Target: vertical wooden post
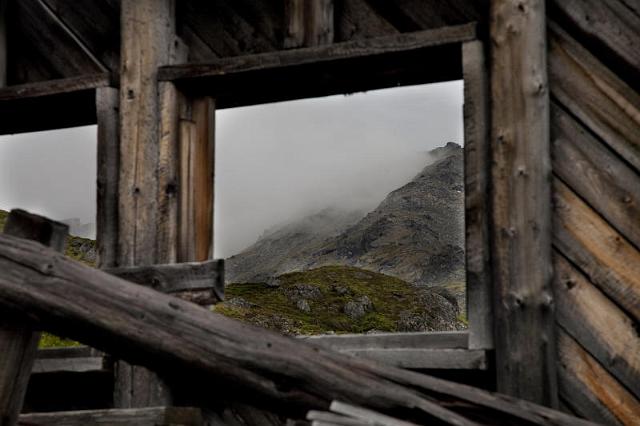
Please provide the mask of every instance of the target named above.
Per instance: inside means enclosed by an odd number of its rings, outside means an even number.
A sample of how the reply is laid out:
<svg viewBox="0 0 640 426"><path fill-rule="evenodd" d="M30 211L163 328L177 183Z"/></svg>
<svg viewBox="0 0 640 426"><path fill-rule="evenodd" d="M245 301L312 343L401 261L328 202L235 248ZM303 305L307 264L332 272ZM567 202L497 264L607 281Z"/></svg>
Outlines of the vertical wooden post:
<svg viewBox="0 0 640 426"><path fill-rule="evenodd" d="M172 171L167 171L173 164L167 156L171 153L170 140L161 135L163 114L167 114L165 101L169 100L166 86L160 87L157 81L157 70L159 66L175 63L180 44L175 34L175 0L121 0L120 134L119 155L117 266L148 265L172 261L175 243L169 230L172 225L171 207L173 198L170 194L175 187L171 180ZM115 405L123 408L170 404L171 397L168 389L159 378L145 369L119 362L116 369Z"/></svg>
<svg viewBox="0 0 640 426"><path fill-rule="evenodd" d="M498 391L545 405L556 407L558 403L555 360L554 309L552 289L550 174L549 101L548 97L545 0L492 0L490 29L491 35L492 147L493 164L492 177L493 251L492 255L495 293L494 313L495 321L496 364Z"/></svg>
<svg viewBox="0 0 640 426"><path fill-rule="evenodd" d="M119 156L119 90L114 88L106 87L96 89L97 133L97 217L96 221L97 249L98 255L97 264L101 268L117 267L118 223L118 198Z"/></svg>
<svg viewBox="0 0 640 426"><path fill-rule="evenodd" d="M7 85L7 37L6 26L7 20L6 16L7 10L7 4L8 0L0 0L0 88Z"/></svg>
<svg viewBox="0 0 640 426"><path fill-rule="evenodd" d="M35 360L41 333L34 331L30 326L1 314L0 319L0 426L13 426L16 422L22 407L29 379ZM9 216L4 229L5 234L27 239L35 240L60 252L64 251L68 229L67 225L57 222L19 210L12 210Z"/></svg>
<svg viewBox="0 0 640 426"><path fill-rule="evenodd" d="M493 349L493 319L489 240L489 190L488 186L490 170L489 161L489 131L490 127L488 83L488 75L482 41L473 41L462 44L464 91L465 185L466 259L467 282L467 308L469 324L469 349Z"/></svg>
<svg viewBox="0 0 640 426"><path fill-rule="evenodd" d="M308 47L332 43L334 39L334 4L333 0L285 0L285 9L287 28L284 43L284 48Z"/></svg>

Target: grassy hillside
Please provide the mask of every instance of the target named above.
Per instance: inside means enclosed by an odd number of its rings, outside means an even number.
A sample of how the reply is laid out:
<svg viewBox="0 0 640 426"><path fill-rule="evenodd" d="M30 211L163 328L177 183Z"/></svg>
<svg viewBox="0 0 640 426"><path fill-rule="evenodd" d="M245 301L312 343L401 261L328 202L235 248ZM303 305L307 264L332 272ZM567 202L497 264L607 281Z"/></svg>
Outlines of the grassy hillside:
<svg viewBox="0 0 640 426"><path fill-rule="evenodd" d="M434 291L413 286L397 278L348 266L326 266L321 268L281 275L269 283L238 283L228 285L225 290L227 300L214 308L216 312L257 325L290 334L359 333L374 331L425 331L448 330L464 327L457 317L457 310L446 298Z"/></svg>

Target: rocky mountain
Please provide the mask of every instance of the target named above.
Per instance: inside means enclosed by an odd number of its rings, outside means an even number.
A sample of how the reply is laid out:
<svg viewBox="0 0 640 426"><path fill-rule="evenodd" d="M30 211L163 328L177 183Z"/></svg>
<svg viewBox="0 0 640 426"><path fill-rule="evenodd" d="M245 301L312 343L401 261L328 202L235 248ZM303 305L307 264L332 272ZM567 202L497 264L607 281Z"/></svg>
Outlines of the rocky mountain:
<svg viewBox="0 0 640 426"><path fill-rule="evenodd" d="M412 181L390 193L378 207L364 216L355 212L345 213L335 209L329 209L299 221L265 233L256 243L239 254L226 260L227 282L261 282L285 273L330 265L352 266L393 276L418 286L444 286L464 288L464 228L463 149L457 144L450 143L429 153L429 163Z"/></svg>

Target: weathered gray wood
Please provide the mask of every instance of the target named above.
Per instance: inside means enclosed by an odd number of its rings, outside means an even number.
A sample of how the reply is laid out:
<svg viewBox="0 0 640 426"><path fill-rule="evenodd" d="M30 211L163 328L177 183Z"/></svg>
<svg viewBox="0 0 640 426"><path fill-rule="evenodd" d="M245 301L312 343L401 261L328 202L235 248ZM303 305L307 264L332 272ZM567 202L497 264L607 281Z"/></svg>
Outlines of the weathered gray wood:
<svg viewBox="0 0 640 426"><path fill-rule="evenodd" d="M0 305L5 308L22 308L43 326L63 331L70 337L127 359L190 381L192 385L215 384L230 399L268 404L284 413L288 410L326 409L330 401L339 400L366 406L382 413L393 411L396 418L404 412L419 421L430 421L435 418L455 425L476 425L462 415L440 405L434 401L467 401L463 404L452 404L451 408L475 406L471 411L486 410L486 415L506 425L522 424L522 418L543 425L583 425L590 424L552 410L522 401L516 401L477 389L346 356L216 314L195 305L122 280L74 261L32 242L0 234Z"/></svg>
<svg viewBox="0 0 640 426"><path fill-rule="evenodd" d="M640 403L619 383L569 335L561 329L558 335L558 343L561 384L567 378L575 383L581 393L591 400L588 406L578 407L579 414L590 414L595 410L602 411L602 407L610 412L610 416L614 416L617 421L625 425L634 425L640 417ZM578 401L585 402L583 397L575 399L573 394L564 394L565 399L572 401ZM571 390L570 388L563 388L565 392Z"/></svg>
<svg viewBox="0 0 640 426"><path fill-rule="evenodd" d="M104 357L78 357L74 358L39 358L35 360L31 374L58 373L104 373L112 371L110 362Z"/></svg>
<svg viewBox="0 0 640 426"><path fill-rule="evenodd" d="M109 74L97 73L74 77L18 85L14 85L0 89L0 101L10 101L19 99L49 96L110 86Z"/></svg>
<svg viewBox="0 0 640 426"><path fill-rule="evenodd" d="M466 349L468 345L469 336L467 332L461 331L462 332L392 333L356 334L302 336L297 337L310 343L336 350L367 349L415 348L416 349Z"/></svg>
<svg viewBox="0 0 640 426"><path fill-rule="evenodd" d="M549 108L546 56L545 9L543 0L529 0L518 2L503 0L493 0L491 11L491 50L492 126L493 240L492 267L494 279L494 313L497 383L499 391L545 405L558 406L555 364L553 297L551 285L551 221L550 188Z"/></svg>
<svg viewBox="0 0 640 426"><path fill-rule="evenodd" d="M103 357L105 354L93 348L85 346L74 346L70 347L65 347L47 348L39 349L37 355L38 359L68 358L80 358Z"/></svg>
<svg viewBox="0 0 640 426"><path fill-rule="evenodd" d="M489 132L490 128L487 65L484 58L484 46L479 40L462 44L464 88L465 190L466 262L466 279L467 315L469 322L469 349L493 349L493 330L492 297L489 243L489 176L490 172L489 159Z"/></svg>
<svg viewBox="0 0 640 426"><path fill-rule="evenodd" d="M335 41L340 42L371 38L400 33L398 29L382 16L376 12L370 3L365 0L343 0L335 4Z"/></svg>
<svg viewBox="0 0 640 426"><path fill-rule="evenodd" d="M157 79L158 66L170 64L174 56L175 30L175 3L170 0L123 0L121 5L120 128L120 139L118 231L118 266L150 265L158 262L158 225L163 212L159 211L159 190L158 171L160 160L160 100ZM118 363L116 370L116 406L122 408L159 405L168 405L171 399L167 387L149 372L139 367Z"/></svg>
<svg viewBox="0 0 640 426"><path fill-rule="evenodd" d="M196 290L210 290L210 298L213 303L224 300L224 260L213 260L212 261L144 266L140 266L103 269L108 273L119 277L128 281L143 285L165 293L177 293Z"/></svg>
<svg viewBox="0 0 640 426"><path fill-rule="evenodd" d="M343 349L338 351L353 356L381 362L401 368L418 369L442 369L465 370L486 370L488 366L487 356L485 350L453 349L427 349L405 348L390 348L386 349Z"/></svg>
<svg viewBox="0 0 640 426"><path fill-rule="evenodd" d="M21 415L18 424L24 426L84 426L88 425L121 426L200 426L204 425L201 410L196 408L178 407L153 407L151 408L122 409L92 410L25 414Z"/></svg>
<svg viewBox="0 0 640 426"><path fill-rule="evenodd" d="M0 372L0 426L13 426L22 408L29 378L35 361L41 333L36 331L26 323L11 317L4 313L0 317ZM64 250L64 246L68 231L68 226L21 210L12 210L7 219L4 229L6 235L34 240L46 245L60 252Z"/></svg>
<svg viewBox="0 0 640 426"><path fill-rule="evenodd" d="M349 416L350 417L366 421L367 423L380 424L388 426L417 426L417 424L399 420L389 416L364 408L338 401L333 401L330 406L330 410L337 413Z"/></svg>
<svg viewBox="0 0 640 426"><path fill-rule="evenodd" d="M341 426L366 426L370 424L357 419L351 418L335 413L312 410L307 413L306 419L312 421L312 424L331 424Z"/></svg>
<svg viewBox="0 0 640 426"><path fill-rule="evenodd" d="M640 252L593 210L561 181L555 178L554 183L554 245L559 251L588 276L589 280L629 314L634 321L640 321Z"/></svg>
<svg viewBox="0 0 640 426"><path fill-rule="evenodd" d="M600 1L596 0L552 0L550 4L550 8L554 15L559 15L577 28L585 35L582 42L587 44L590 48L600 49L604 48L608 49L607 54L623 62L626 68L619 71L628 72L628 77L632 82L640 76L640 16L631 12L623 2L619 0ZM614 65L617 61L612 61Z"/></svg>
<svg viewBox="0 0 640 426"><path fill-rule="evenodd" d="M284 47L289 48L308 47L332 43L334 38L334 9L333 0L285 0L286 32L284 40Z"/></svg>
<svg viewBox="0 0 640 426"><path fill-rule="evenodd" d="M96 222L97 266L102 268L116 266L118 257L117 251L118 243L118 196L119 158L119 90L114 88L98 88L96 92L97 132L97 209Z"/></svg>
<svg viewBox="0 0 640 426"><path fill-rule="evenodd" d="M557 321L571 335L595 358L600 362L605 369L640 399L640 338L635 327L636 323L628 317L611 301L594 286L562 256L556 254L554 258L555 276L555 288L557 308Z"/></svg>
<svg viewBox="0 0 640 426"><path fill-rule="evenodd" d="M552 94L561 104L586 125L589 130L597 135L628 162L635 167L636 171L640 171L640 123L637 118L640 113L640 95L573 39L557 25L549 24L549 80Z"/></svg>
<svg viewBox="0 0 640 426"><path fill-rule="evenodd" d="M368 56L423 49L429 47L475 40L476 36L476 23L468 24L418 32L343 43L335 43L331 45L252 55L247 55L235 58L226 58L207 64L190 64L167 66L161 67L158 74L159 80L168 81L177 81L198 78L213 77L225 74L274 69L279 69L304 65L312 62L317 63Z"/></svg>
<svg viewBox="0 0 640 426"><path fill-rule="evenodd" d="M589 133L585 128L560 107L552 105L552 148L554 173L558 176L623 235L640 250L640 228L638 224L640 216L640 175Z"/></svg>

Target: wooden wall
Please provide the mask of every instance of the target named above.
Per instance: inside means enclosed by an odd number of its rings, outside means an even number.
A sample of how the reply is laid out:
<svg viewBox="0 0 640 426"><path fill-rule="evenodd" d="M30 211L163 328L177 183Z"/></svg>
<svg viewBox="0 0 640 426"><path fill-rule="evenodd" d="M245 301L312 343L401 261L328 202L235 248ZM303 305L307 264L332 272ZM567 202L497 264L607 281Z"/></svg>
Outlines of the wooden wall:
<svg viewBox="0 0 640 426"><path fill-rule="evenodd" d="M619 0L548 1L548 50L554 207L553 250L558 341L558 371L560 400L565 410L608 424L637 425L640 419L640 96L640 2Z"/></svg>

